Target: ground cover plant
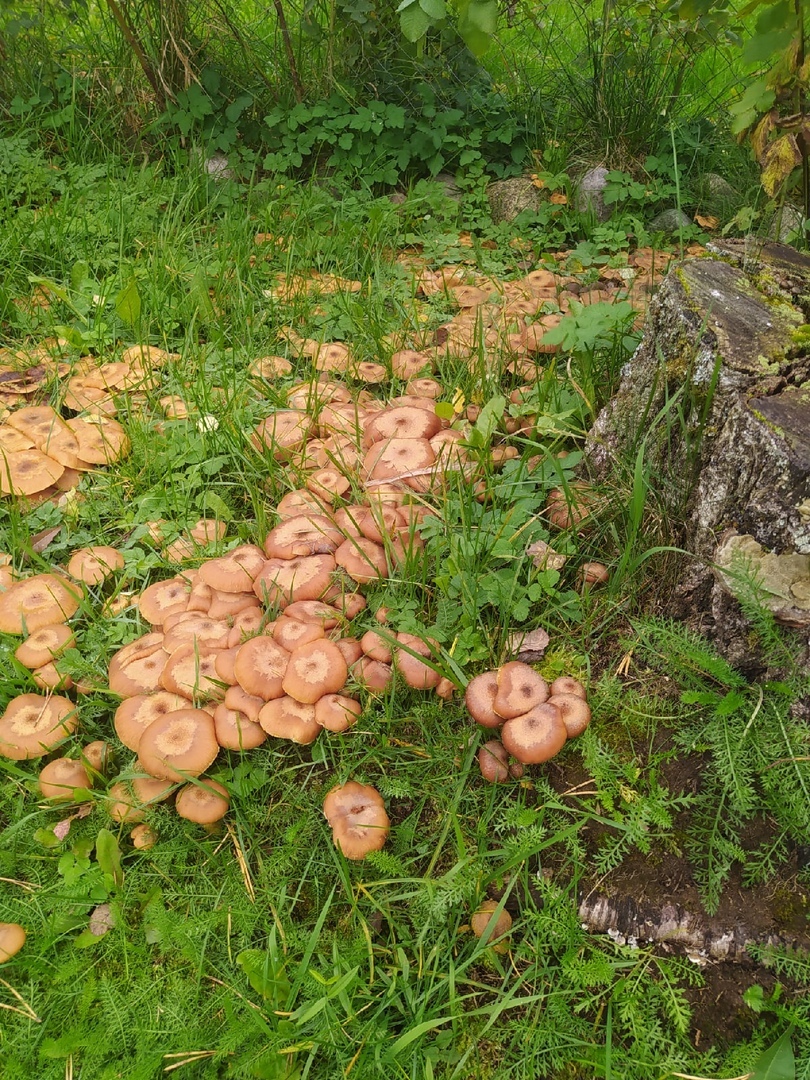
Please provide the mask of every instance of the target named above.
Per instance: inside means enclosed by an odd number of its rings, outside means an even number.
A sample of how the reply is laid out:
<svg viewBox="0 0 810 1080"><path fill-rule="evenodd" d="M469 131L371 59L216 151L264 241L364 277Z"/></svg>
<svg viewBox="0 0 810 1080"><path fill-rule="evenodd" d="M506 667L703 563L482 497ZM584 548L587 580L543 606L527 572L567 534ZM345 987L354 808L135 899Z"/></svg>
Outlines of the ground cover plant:
<svg viewBox="0 0 810 1080"><path fill-rule="evenodd" d="M17 139L15 152L31 157L4 209L4 365L17 373L3 398L11 418L25 400L63 408L77 369L85 379L142 342L162 351L129 387L102 382L95 404L125 428L131 451L79 476L77 488L4 500L1 544L15 577L66 569L76 550L102 542L120 550L124 566L82 592L56 672L80 689L55 691L78 705L78 728L51 756L76 757L94 739L110 746L72 802L50 804L40 796L37 761L3 759L0 920L24 926L28 941L0 972L4 1076L34 1076L511 1076L807 1074L806 954L763 943L765 966L747 969L724 988L711 964L583 930L577 905L598 885L638 867L688 866L694 896L723 915L729 883L746 888L751 905L802 936L804 874L797 851L806 833L806 732L789 707L806 690L790 664L781 684L750 687L702 643L664 621L641 618L639 597L662 572L649 550L663 544L642 460L608 491L578 488L581 439L637 339L639 314L671 253L567 235L577 222L563 203L550 222L464 231L457 206L435 189L420 187L402 206L276 181L246 189L193 174L99 163L91 185L68 157L55 172L36 149ZM450 701L404 684L401 673L382 691L351 685L363 709L356 725L302 745L272 737L251 752L221 751L208 775L228 792L230 812L208 832L161 804L145 809L155 846L134 848L127 809L109 812L141 767L111 726L121 698L109 689L110 658L151 629L136 601L146 588L243 544L264 544L280 500L312 473L255 437L260 422L288 407L323 409L336 384L361 402L410 395L419 376L436 380L434 416L463 436L466 462L409 489L424 549L359 586L367 604L344 633L403 633L434 642L423 666L455 687ZM478 773L478 750L493 734L475 726L462 703L465 682L525 647L546 680L575 675L587 685L594 721L548 765L529 765L522 779L491 785ZM375 786L392 825L385 846L355 864L337 849L321 809L327 792L348 780ZM2 703L37 689L16 655L22 636L2 634ZM509 932L471 933L472 919L484 904L513 918ZM200 518L221 526L225 535L197 547L187 537ZM607 584L583 585L582 566L605 563ZM350 500L363 496L369 477L350 468ZM277 614L271 596L262 596L265 621Z"/></svg>

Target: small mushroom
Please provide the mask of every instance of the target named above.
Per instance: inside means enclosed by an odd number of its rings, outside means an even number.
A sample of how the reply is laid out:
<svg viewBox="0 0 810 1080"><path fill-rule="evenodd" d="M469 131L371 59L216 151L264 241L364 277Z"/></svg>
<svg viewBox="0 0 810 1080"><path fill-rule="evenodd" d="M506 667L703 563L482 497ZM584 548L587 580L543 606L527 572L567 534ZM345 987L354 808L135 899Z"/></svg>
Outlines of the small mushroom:
<svg viewBox="0 0 810 1080"><path fill-rule="evenodd" d="M497 691L493 703L493 709L496 715L505 719L509 719L525 714L548 698L549 690L547 683L532 667L520 661L510 661L497 670Z"/></svg>
<svg viewBox="0 0 810 1080"><path fill-rule="evenodd" d="M200 775L213 763L220 749L216 739L213 717L205 710L188 708L171 712L155 721L142 734L138 749L139 758L144 769L153 777L177 782Z"/></svg>
<svg viewBox="0 0 810 1080"><path fill-rule="evenodd" d="M581 734L588 726L591 720L591 709L587 702L579 695L567 693L553 695L548 699L548 703L557 707L566 729L568 738L572 738Z"/></svg>
<svg viewBox="0 0 810 1080"><path fill-rule="evenodd" d="M336 644L323 638L298 647L292 651L282 682L283 691L296 701L306 704L313 704L326 694L338 693L345 685L348 677L348 669L345 659Z"/></svg>
<svg viewBox="0 0 810 1080"><path fill-rule="evenodd" d="M374 787L350 781L331 790L324 800L323 812L332 829L334 843L347 859L362 860L371 852L380 850L384 845L390 829L390 822L384 807L384 801Z"/></svg>
<svg viewBox="0 0 810 1080"><path fill-rule="evenodd" d="M600 562L590 561L583 564L580 570L580 578L583 586L590 587L605 584L609 579L609 570L607 566Z"/></svg>
<svg viewBox="0 0 810 1080"><path fill-rule="evenodd" d="M76 728L78 721L77 707L66 698L51 694L47 697L36 694L25 694L12 698L0 720L0 755L15 760L23 760L42 756L67 738Z"/></svg>
<svg viewBox="0 0 810 1080"><path fill-rule="evenodd" d="M130 839L134 847L139 850L148 850L155 846L158 840L158 834L151 826L145 823L141 823L133 828L130 834Z"/></svg>
<svg viewBox="0 0 810 1080"><path fill-rule="evenodd" d="M43 798L55 801L72 801L76 789L88 789L92 787L92 781L84 765L79 761L67 758L57 758L45 765L38 776L38 785Z"/></svg>
<svg viewBox="0 0 810 1080"><path fill-rule="evenodd" d="M536 706L529 712L521 716L508 720L503 726L502 735L503 744L511 755L524 764L533 764L547 761L562 749L567 739L567 731L559 710L554 706L546 702Z"/></svg>
<svg viewBox="0 0 810 1080"><path fill-rule="evenodd" d="M551 697L560 694L573 694L584 699L587 695L584 685L578 680L570 676L560 676L551 683L549 688Z"/></svg>
<svg viewBox="0 0 810 1080"><path fill-rule="evenodd" d="M20 924L0 922L0 964L5 963L21 950L26 940L26 931Z"/></svg>
<svg viewBox="0 0 810 1080"><path fill-rule="evenodd" d="M494 703L498 690L498 684L497 671L487 671L476 676L468 683L465 693L465 704L472 718L481 726L489 728L499 728L503 722L503 718L494 712Z"/></svg>
<svg viewBox="0 0 810 1080"><path fill-rule="evenodd" d="M510 763L509 753L499 740L490 740L480 747L478 753L478 763L482 778L491 783L503 783L510 779L520 779L523 775L523 765L515 760Z"/></svg>
<svg viewBox="0 0 810 1080"><path fill-rule="evenodd" d="M210 825L224 817L229 808L229 794L226 788L216 781L203 777L198 782L186 785L178 792L175 805L178 815L200 825Z"/></svg>
<svg viewBox="0 0 810 1080"><path fill-rule="evenodd" d="M486 899L479 904L478 908L471 918L471 928L476 938L485 937L486 943L490 945L498 952L506 952L508 947L505 937L511 929L513 920L508 912L504 908L496 918L495 914L499 906L494 900Z"/></svg>

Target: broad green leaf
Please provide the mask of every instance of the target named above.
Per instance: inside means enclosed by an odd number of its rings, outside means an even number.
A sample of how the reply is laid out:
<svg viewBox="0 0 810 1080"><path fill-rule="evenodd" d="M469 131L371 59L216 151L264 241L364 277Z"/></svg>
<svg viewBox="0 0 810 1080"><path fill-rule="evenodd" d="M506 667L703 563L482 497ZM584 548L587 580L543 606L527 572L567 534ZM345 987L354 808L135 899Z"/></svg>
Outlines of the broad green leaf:
<svg viewBox="0 0 810 1080"><path fill-rule="evenodd" d="M790 1030L788 1030L767 1050L758 1059L748 1080L795 1080L795 1061L790 1038Z"/></svg>
<svg viewBox="0 0 810 1080"><path fill-rule="evenodd" d="M123 882L123 871L121 865L121 852L116 837L108 829L100 829L96 839L96 855L98 863L102 871L110 875L115 883L120 886Z"/></svg>
<svg viewBox="0 0 810 1080"><path fill-rule="evenodd" d="M82 287L84 283L89 277L90 273L89 266L85 261L77 261L71 269L70 278L70 287L75 291L79 291Z"/></svg>
<svg viewBox="0 0 810 1080"><path fill-rule="evenodd" d="M446 402L437 402L434 409L436 416L443 420L452 421L455 415L455 412L452 403L444 401Z"/></svg>
<svg viewBox="0 0 810 1080"><path fill-rule="evenodd" d="M465 20L472 28L490 37L494 35L497 29L498 13L498 6L496 0L471 0L465 11Z"/></svg>
<svg viewBox="0 0 810 1080"><path fill-rule="evenodd" d="M400 25L402 32L406 39L414 43L420 40L426 33L432 24L432 20L422 9L417 2L402 11L400 15Z"/></svg>
<svg viewBox="0 0 810 1080"><path fill-rule="evenodd" d="M117 295L115 299L115 309L120 319L132 328L140 318L141 308L141 301L135 278L131 277L128 283Z"/></svg>
<svg viewBox="0 0 810 1080"><path fill-rule="evenodd" d="M445 0L419 0L419 5L424 12L432 19L436 21L443 19L446 15L446 7Z"/></svg>

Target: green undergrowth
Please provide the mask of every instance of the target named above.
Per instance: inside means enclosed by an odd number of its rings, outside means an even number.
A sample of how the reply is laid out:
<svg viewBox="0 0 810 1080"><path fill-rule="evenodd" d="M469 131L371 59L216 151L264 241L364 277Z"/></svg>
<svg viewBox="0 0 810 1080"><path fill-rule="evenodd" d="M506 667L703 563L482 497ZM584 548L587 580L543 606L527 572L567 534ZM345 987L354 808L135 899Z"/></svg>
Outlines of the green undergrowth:
<svg viewBox="0 0 810 1080"><path fill-rule="evenodd" d="M25 924L29 943L0 973L0 1078L150 1079L157 1076L449 1080L740 1075L753 1069L790 1024L801 1077L809 1074L806 956L773 950L767 959L783 990L752 991L737 1045L697 1046L692 1008L709 979L686 958L589 934L579 922L580 895L629 859L685 854L708 909L716 907L733 869L750 885L780 881L807 827L806 730L790 710L806 689L782 654L783 681L754 686L678 627L640 618L644 592L661 586L665 534L643 452L611 481L595 486L588 527L553 532L543 512L548 492L558 487L573 500L584 435L637 340L630 312L606 303L575 311L560 333L563 348L517 404L508 397L521 383L479 342L473 363L445 357L438 373L447 415L480 407L468 444L484 468L481 488L451 482L424 524L425 555L406 560L389 584L368 589L369 606L351 627L357 635L373 626L377 606L391 607L390 629L430 634L440 643L436 664L456 684L510 656L514 632L547 628L552 642L540 668L547 677L573 673L588 682L595 721L550 767L534 767L522 783L497 788L481 781L474 756L484 737L461 706L395 686L382 696L368 695L357 727L304 748L274 742L246 755L223 754L211 774L232 792L227 826L209 835L163 807L150 814L160 842L138 853L108 816L102 781L80 806L56 809L38 802L33 763L0 762L0 920ZM83 480L76 497L28 511L6 501L0 519L0 549L12 552L17 570L46 570L86 543L113 543L123 551L126 568L105 587L90 591L76 619L77 641L60 663L66 672L100 687L81 699L82 733L66 745L108 736L116 698L102 687L112 652L148 629L133 606L112 617L104 604L174 572L147 537L146 522L164 517L170 537L204 515L227 523L228 539L205 554L265 536L275 504L301 477L250 445L252 428L312 366L295 357L293 375L272 383L248 377L255 357L286 352L285 325L310 338L350 341L359 359L390 359L392 332L426 344L451 312L443 294L415 300L411 270L395 257L405 246L437 266L461 262L506 281L518 277L570 242L576 275L587 285L607 262L621 265L637 238L588 237L572 216L567 225L533 219L510 230L484 223L464 236L458 206L429 184L414 189L404 205L267 180L251 188L149 166L123 169L111 159L87 182L84 163L40 157L22 142L14 189L0 197L3 345L13 348L61 335L71 359L146 340L180 354L141 403L122 395L119 412L133 445L128 458ZM320 808L327 790L349 778L376 785L394 823L388 845L362 863L349 863L335 850ZM515 925L503 952L469 933L470 915L487 895L509 909ZM359 280L361 291L280 298L278 281L314 270ZM0 702L32 689L29 674L12 658L17 638L0 636ZM674 784L668 769L679 758L699 757L706 767L695 791ZM611 566L611 581L600 591L581 588L579 566L596 557ZM568 560L559 570L534 566L525 549L547 541ZM158 399L169 392L187 400L189 419L165 420ZM744 828L761 817L775 823L768 841L746 848ZM108 904L113 924L103 936L90 931L91 915ZM489 452L508 444L517 456L495 469ZM777 652L779 632L763 621L758 632ZM126 774L133 757L116 743L116 766ZM636 659L614 675L624 652Z"/></svg>

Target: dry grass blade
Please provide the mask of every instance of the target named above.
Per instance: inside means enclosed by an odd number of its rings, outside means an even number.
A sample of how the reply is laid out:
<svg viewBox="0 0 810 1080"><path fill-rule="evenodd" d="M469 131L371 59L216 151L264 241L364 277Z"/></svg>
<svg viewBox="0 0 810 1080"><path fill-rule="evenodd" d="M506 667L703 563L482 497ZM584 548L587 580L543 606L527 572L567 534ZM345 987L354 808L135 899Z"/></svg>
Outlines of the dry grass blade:
<svg viewBox="0 0 810 1080"><path fill-rule="evenodd" d="M242 848L231 825L229 823L227 830L234 846L237 860L243 879L247 893L254 904L256 899L255 891L247 861Z"/></svg>
<svg viewBox="0 0 810 1080"><path fill-rule="evenodd" d="M43 1021L38 1017L30 1005L26 1002L15 988L5 980L0 977L0 985L4 986L14 997L20 1004L21 1008L5 1003L0 1002L0 1008L22 1015L31 1020L38 1023Z"/></svg>
<svg viewBox="0 0 810 1080"><path fill-rule="evenodd" d="M174 1058L178 1058L182 1059L164 1067L163 1072L167 1073L214 1056L218 1052L214 1050L208 1050L206 1051L196 1051L172 1053L163 1055L164 1060L168 1060Z"/></svg>
<svg viewBox="0 0 810 1080"><path fill-rule="evenodd" d="M0 882L16 885L28 891L34 892L34 890L43 887L39 884L26 882L18 879L4 877L0 877Z"/></svg>

